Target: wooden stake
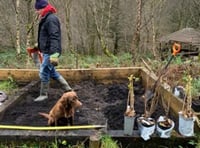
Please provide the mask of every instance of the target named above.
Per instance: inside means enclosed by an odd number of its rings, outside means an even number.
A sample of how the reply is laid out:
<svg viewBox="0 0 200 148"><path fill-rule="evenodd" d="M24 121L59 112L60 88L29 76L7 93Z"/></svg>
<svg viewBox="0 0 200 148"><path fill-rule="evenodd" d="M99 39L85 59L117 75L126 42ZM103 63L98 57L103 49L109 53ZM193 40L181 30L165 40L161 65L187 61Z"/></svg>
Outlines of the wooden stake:
<svg viewBox="0 0 200 148"><path fill-rule="evenodd" d="M90 136L90 137L89 141L90 139L89 144L89 148L100 148L100 136L96 135L94 135Z"/></svg>

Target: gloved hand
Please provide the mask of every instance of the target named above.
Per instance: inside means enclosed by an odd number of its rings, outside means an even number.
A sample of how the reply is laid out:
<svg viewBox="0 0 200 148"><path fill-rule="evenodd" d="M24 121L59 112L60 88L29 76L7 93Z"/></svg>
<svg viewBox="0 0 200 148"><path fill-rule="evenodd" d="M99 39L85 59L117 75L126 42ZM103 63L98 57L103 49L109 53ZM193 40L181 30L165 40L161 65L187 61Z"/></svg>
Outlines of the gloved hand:
<svg viewBox="0 0 200 148"><path fill-rule="evenodd" d="M58 64L58 58L60 54L57 52L51 55L50 56L50 63L55 66L59 65Z"/></svg>
<svg viewBox="0 0 200 148"><path fill-rule="evenodd" d="M34 49L38 49L38 43L35 43L34 45Z"/></svg>

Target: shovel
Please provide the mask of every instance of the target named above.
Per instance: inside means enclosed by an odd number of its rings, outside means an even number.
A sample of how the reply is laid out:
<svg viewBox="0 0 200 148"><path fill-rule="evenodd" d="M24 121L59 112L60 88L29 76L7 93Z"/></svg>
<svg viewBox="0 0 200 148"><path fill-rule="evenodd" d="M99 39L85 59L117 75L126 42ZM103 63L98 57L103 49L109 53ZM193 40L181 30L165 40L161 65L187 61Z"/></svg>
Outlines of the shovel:
<svg viewBox="0 0 200 148"><path fill-rule="evenodd" d="M35 65L39 68L41 63L42 63L43 58L42 54L39 50L39 48L38 50L35 46L34 48L27 48L28 55L32 58Z"/></svg>
<svg viewBox="0 0 200 148"><path fill-rule="evenodd" d="M151 100L153 97L157 86L159 81L160 81L161 76L162 76L168 67L173 58L181 51L181 45L177 43L174 43L172 47L172 54L169 60L163 69L162 69L160 74L158 78L155 82L152 89L150 90L146 90L145 95L144 95L147 101Z"/></svg>

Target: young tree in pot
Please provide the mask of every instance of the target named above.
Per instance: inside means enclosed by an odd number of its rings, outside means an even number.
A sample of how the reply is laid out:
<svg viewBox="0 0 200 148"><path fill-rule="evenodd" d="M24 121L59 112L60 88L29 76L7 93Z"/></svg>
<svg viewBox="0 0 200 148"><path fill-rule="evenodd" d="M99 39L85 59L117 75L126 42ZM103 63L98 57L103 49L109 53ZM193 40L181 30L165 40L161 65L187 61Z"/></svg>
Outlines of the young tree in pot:
<svg viewBox="0 0 200 148"><path fill-rule="evenodd" d="M144 114L140 117L137 118L138 129L141 137L145 140L145 141L150 139L150 136L154 133L155 129L155 121L152 117L151 119L152 110L153 111L155 110L153 109L156 105L157 101L156 90L153 95L153 96L154 97L149 100L146 92L142 97L144 101Z"/></svg>
<svg viewBox="0 0 200 148"><path fill-rule="evenodd" d="M128 78L129 80L128 89L129 89L127 101L127 107L125 112L125 116L127 116L131 117L135 116L134 101L135 101L134 94L134 88L133 84L135 79L136 78L132 76L134 75L130 75Z"/></svg>
<svg viewBox="0 0 200 148"><path fill-rule="evenodd" d="M189 75L187 79L186 90L186 96L185 96L182 109L179 113L179 132L184 136L193 136L193 135L195 116L193 112L191 107L192 103L192 97L191 93L192 87L191 81L192 83L192 77Z"/></svg>
<svg viewBox="0 0 200 148"><path fill-rule="evenodd" d="M133 84L135 79L136 78L132 76L134 75L130 75L128 78L129 82L128 86L129 92L128 91L127 105L126 110L124 114L124 134L127 135L132 135L133 129L134 128L135 116L134 101L135 101L134 94L134 88Z"/></svg>
<svg viewBox="0 0 200 148"><path fill-rule="evenodd" d="M169 111L171 100L171 98L168 98L168 102L166 105L163 101L162 96L160 96L163 106L163 107L165 111L165 115L161 115L157 120L156 130L158 135L162 138L169 138L171 135L171 133L175 125L175 122L171 119L170 119L168 115L169 115Z"/></svg>
<svg viewBox="0 0 200 148"><path fill-rule="evenodd" d="M183 112L183 116L186 118L190 118L193 117L193 113L191 108L192 102L192 97L191 93L192 89L192 83L191 85L192 79L190 75L189 75L187 80L186 89L186 95L184 99L182 111Z"/></svg>

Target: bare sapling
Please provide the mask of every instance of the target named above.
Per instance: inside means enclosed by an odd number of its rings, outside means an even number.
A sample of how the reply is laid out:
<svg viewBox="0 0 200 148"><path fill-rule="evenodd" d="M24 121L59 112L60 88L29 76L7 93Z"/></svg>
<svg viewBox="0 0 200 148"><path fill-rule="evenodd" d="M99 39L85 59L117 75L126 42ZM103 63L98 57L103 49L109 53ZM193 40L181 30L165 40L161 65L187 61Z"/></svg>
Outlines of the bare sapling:
<svg viewBox="0 0 200 148"><path fill-rule="evenodd" d="M134 92L134 88L133 84L135 79L136 78L132 76L134 75L130 75L128 78L129 81L128 88L129 89L127 101L127 107L125 112L125 116L134 117L135 115L134 103L135 99Z"/></svg>

